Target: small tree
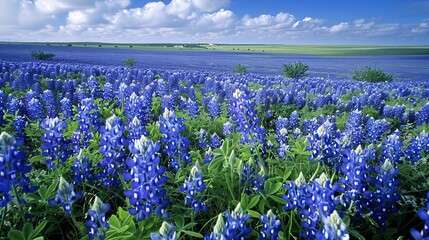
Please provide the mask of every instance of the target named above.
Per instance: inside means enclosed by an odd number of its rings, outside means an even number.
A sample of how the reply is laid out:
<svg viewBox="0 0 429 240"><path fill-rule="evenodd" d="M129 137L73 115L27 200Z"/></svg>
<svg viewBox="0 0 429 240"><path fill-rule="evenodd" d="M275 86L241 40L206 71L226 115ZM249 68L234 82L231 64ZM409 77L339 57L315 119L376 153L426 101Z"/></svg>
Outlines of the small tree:
<svg viewBox="0 0 429 240"><path fill-rule="evenodd" d="M242 74L247 74L247 67L241 64L237 64L235 67L234 71L232 72Z"/></svg>
<svg viewBox="0 0 429 240"><path fill-rule="evenodd" d="M136 60L133 58L129 58L124 61L124 65L127 67L132 67L136 64Z"/></svg>
<svg viewBox="0 0 429 240"><path fill-rule="evenodd" d="M307 72L309 68L309 66L299 61L293 64L291 63L283 64L284 69L283 70L283 74L288 78L294 78L298 79L304 77L308 75Z"/></svg>
<svg viewBox="0 0 429 240"><path fill-rule="evenodd" d="M352 78L355 80L361 81L372 82L384 82L388 81L389 82L393 80L393 78L392 74L385 73L383 70L379 69L375 68L377 67L372 68L368 66L364 66L358 70L354 70L352 74Z"/></svg>
<svg viewBox="0 0 429 240"><path fill-rule="evenodd" d="M38 50L38 51L35 50L31 52L31 56L37 60L48 60L54 57L55 55L56 54L50 53L45 53L42 51Z"/></svg>

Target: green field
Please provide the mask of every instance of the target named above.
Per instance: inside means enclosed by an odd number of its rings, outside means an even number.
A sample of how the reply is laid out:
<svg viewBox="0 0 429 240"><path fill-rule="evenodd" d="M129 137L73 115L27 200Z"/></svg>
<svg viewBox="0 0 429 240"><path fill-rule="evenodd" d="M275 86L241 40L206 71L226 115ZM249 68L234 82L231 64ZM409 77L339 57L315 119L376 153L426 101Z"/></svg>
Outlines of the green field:
<svg viewBox="0 0 429 240"><path fill-rule="evenodd" d="M20 43L0 42L0 44L25 44L48 45L52 46L85 47L115 48L128 49L151 50L175 50L180 51L184 50L201 51L216 51L239 52L252 52L278 54L304 54L330 56L361 56L394 55L429 55L429 45L409 46L386 46L364 45L294 45L272 44L188 44L166 43L146 43L142 44L132 43L109 43L87 42L61 42L44 43L36 42Z"/></svg>

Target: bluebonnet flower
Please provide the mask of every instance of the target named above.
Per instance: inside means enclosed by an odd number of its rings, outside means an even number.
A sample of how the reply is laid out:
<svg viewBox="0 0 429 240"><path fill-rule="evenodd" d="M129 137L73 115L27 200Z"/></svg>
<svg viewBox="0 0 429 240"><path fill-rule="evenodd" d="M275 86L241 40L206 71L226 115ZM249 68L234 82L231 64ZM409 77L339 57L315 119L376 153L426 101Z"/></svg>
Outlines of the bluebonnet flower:
<svg viewBox="0 0 429 240"><path fill-rule="evenodd" d="M252 192L263 192L264 190L264 185L267 179L264 168L263 166L260 166L254 162L253 158L250 158L247 162L243 164L241 160L240 165L242 165L242 169L241 170L239 166L240 180L241 184L245 186L245 189L246 193L250 194Z"/></svg>
<svg viewBox="0 0 429 240"><path fill-rule="evenodd" d="M91 96L91 98L95 99L101 97L100 87L97 80L94 76L90 76L88 82L88 89Z"/></svg>
<svg viewBox="0 0 429 240"><path fill-rule="evenodd" d="M279 117L276 121L276 140L278 144L278 150L277 148L278 158L282 158L286 157L286 151L289 150L288 139L288 132L289 122L287 118L285 118Z"/></svg>
<svg viewBox="0 0 429 240"><path fill-rule="evenodd" d="M362 143L363 135L362 119L363 115L362 111L354 110L356 111L351 112L348 119L345 131L344 132L344 137L347 137L350 144L350 147L356 147L360 145Z"/></svg>
<svg viewBox="0 0 429 240"><path fill-rule="evenodd" d="M342 220L338 213L334 210L332 214L331 214L327 217L322 217L323 224L323 228L322 233L318 234L317 239L335 240L337 239L346 240L350 239L350 238L347 232L347 228L345 223Z"/></svg>
<svg viewBox="0 0 429 240"><path fill-rule="evenodd" d="M40 138L43 144L41 147L42 152L42 156L45 157L46 163L48 167L54 169L61 164L64 165L67 158L69 154L67 151L68 145L66 141L63 136L63 132L67 126L67 122L62 121L58 117L52 118L47 117L41 124L40 123L41 127L45 129L45 134ZM58 161L57 165L52 163L57 160Z"/></svg>
<svg viewBox="0 0 429 240"><path fill-rule="evenodd" d="M201 193L205 191L206 187L203 181L203 178L201 170L199 166L195 165L191 170L191 172L189 178L184 181L183 186L179 186L179 190L182 192L186 193L187 195L185 199L185 205L190 205L193 210L195 210L195 212L199 212L200 210L204 211L208 209L207 205L200 199L196 200L195 198L197 193Z"/></svg>
<svg viewBox="0 0 429 240"><path fill-rule="evenodd" d="M223 125L223 135L226 137L230 137L232 133L234 130L234 126L229 122L225 122Z"/></svg>
<svg viewBox="0 0 429 240"><path fill-rule="evenodd" d="M174 172L177 172L180 167L179 159L184 162L187 163L193 162L188 150L190 143L188 138L180 135L180 133L186 129L183 118L176 118L175 113L176 112L165 109L163 115L159 117L160 131L163 135L162 135L160 140L165 146L163 150L171 159L170 164Z"/></svg>
<svg viewBox="0 0 429 240"><path fill-rule="evenodd" d="M110 207L109 203L104 203L96 196L93 203L91 207L88 211L88 215L89 219L85 221L85 224L87 228L87 231L89 239L93 239L97 238L101 240L104 240L106 236L106 233L109 228L110 227L105 215L110 209Z"/></svg>
<svg viewBox="0 0 429 240"><path fill-rule="evenodd" d="M280 220L276 219L276 217L273 213L271 209L266 213L268 214L262 215L261 214L260 219L263 224L263 225L260 231L261 234L259 238L261 240L265 239L269 239L273 240L278 239L278 234L281 229L281 224Z"/></svg>
<svg viewBox="0 0 429 240"><path fill-rule="evenodd" d="M250 214L244 214L241 208L241 204L239 203L234 211L232 212L227 211L224 213L226 217L226 221L224 221L222 214L218 214L218 218L213 231L210 235L207 235L203 238L206 240L231 239L250 239L249 235L253 230L246 225L250 218Z"/></svg>
<svg viewBox="0 0 429 240"><path fill-rule="evenodd" d="M24 139L25 137L24 132L24 128L25 128L28 121L26 120L28 119L23 116L16 116L16 117L13 122L13 126L15 130L15 137L17 144L18 145L20 146L24 144Z"/></svg>
<svg viewBox="0 0 429 240"><path fill-rule="evenodd" d="M196 101L195 101L190 98L189 98L186 103L186 105L185 107L189 114L189 117L192 119L196 118L199 114L199 107Z"/></svg>
<svg viewBox="0 0 429 240"><path fill-rule="evenodd" d="M425 124L429 124L429 102L425 103L422 108L416 114L416 125L419 126Z"/></svg>
<svg viewBox="0 0 429 240"><path fill-rule="evenodd" d="M376 155L376 150L368 148L363 150L360 145L355 150L347 149L344 154L343 159L343 165L341 166L341 170L344 175L339 181L344 184L344 194L342 198L343 204L345 208L348 208L352 201L357 211L357 216L363 215L369 206L369 200L365 195L369 189L369 176L372 171L372 167L368 166L370 162L375 159Z"/></svg>
<svg viewBox="0 0 429 240"><path fill-rule="evenodd" d="M371 144L372 143L376 143L380 141L381 137L386 131L390 129L391 124L384 119L379 120L375 120L372 117L367 120L366 127L366 142Z"/></svg>
<svg viewBox="0 0 429 240"><path fill-rule="evenodd" d="M397 129L395 132L387 137L387 140L384 140L382 144L382 150L381 154L382 156L381 161L388 159L393 160L396 164L400 164L403 162L400 159L404 154L402 150L403 145L400 139L400 133Z"/></svg>
<svg viewBox="0 0 429 240"><path fill-rule="evenodd" d="M62 118L64 119L68 119L72 117L73 116L73 112L72 111L73 107L72 103L70 99L66 97L64 97L60 102L60 110L62 114Z"/></svg>
<svg viewBox="0 0 429 240"><path fill-rule="evenodd" d="M221 111L219 103L216 97L214 95L210 100L208 104L209 116L211 117L212 121L217 117L219 117Z"/></svg>
<svg viewBox="0 0 429 240"><path fill-rule="evenodd" d="M9 94L7 100L6 104L6 108L9 114L10 114L14 115L18 113L18 115L22 115L23 111L22 107L22 103L20 99L11 94ZM28 109L28 105L27 103L27 107ZM39 115L38 113L37 115Z"/></svg>
<svg viewBox="0 0 429 240"><path fill-rule="evenodd" d="M177 238L177 233L176 235L174 224L170 224L164 221L161 226L159 233L151 233L150 236L151 240L176 240Z"/></svg>
<svg viewBox="0 0 429 240"><path fill-rule="evenodd" d="M297 111L293 111L290 115L289 119L289 123L290 129L300 128L299 127L299 117L300 117Z"/></svg>
<svg viewBox="0 0 429 240"><path fill-rule="evenodd" d="M103 91L102 90L103 96L103 100L105 101L109 101L114 100L115 94L114 95L113 85L110 83L108 82L104 84Z"/></svg>
<svg viewBox="0 0 429 240"><path fill-rule="evenodd" d="M260 126L258 126L260 120L257 116L257 111L254 107L255 103L251 101L248 95L246 92L236 89L232 97L229 107L229 111L232 119L236 125L235 130L241 134L241 143L249 143L253 145L260 143L265 143L265 133L264 129Z"/></svg>
<svg viewBox="0 0 429 240"><path fill-rule="evenodd" d="M334 166L336 170L339 170L340 164L341 151L342 147L340 141L337 136L337 133L335 123L328 119L314 132L309 135L308 140L310 144L307 148L311 153L310 160L317 160L324 163L329 166Z"/></svg>
<svg viewBox="0 0 429 240"><path fill-rule="evenodd" d="M298 209L299 211L298 215L302 222L303 231L301 232L301 236L305 238L315 239L322 232L317 227L323 217L326 217L332 214L340 200L336 195L336 192L340 191L340 187L338 183L331 184L331 183L323 172L320 177L314 181L307 184L301 172L299 176L295 181L290 181L290 183L284 186L288 190L287 194L282 197L286 201L285 210Z"/></svg>
<svg viewBox="0 0 429 240"><path fill-rule="evenodd" d="M73 148L75 153L78 153L80 149L88 147L93 136L91 131L98 131L100 126L100 122L99 121L100 115L98 112L98 106L95 104L93 99L89 98L84 98L78 108L78 113L76 116L76 120L79 124L78 130L73 133L72 138Z"/></svg>
<svg viewBox="0 0 429 240"><path fill-rule="evenodd" d="M146 130L144 125L141 122L137 116L135 116L132 120L126 127L126 129L128 132L129 133L127 138L129 142L132 142L134 140L139 140L142 135L147 136L148 134Z"/></svg>
<svg viewBox="0 0 429 240"><path fill-rule="evenodd" d="M105 127L101 129L101 135L99 152L105 157L100 161L99 166L104 170L100 175L101 179L103 183L106 187L117 187L120 183L118 177L118 173L123 167L123 163L125 159L125 152L126 140L124 136L124 127L122 124L122 119L114 115L107 119Z"/></svg>
<svg viewBox="0 0 429 240"><path fill-rule="evenodd" d="M43 106L41 102L36 98L32 98L27 104L27 106L26 111L30 120L36 121L42 118L44 114L43 111Z"/></svg>
<svg viewBox="0 0 429 240"><path fill-rule="evenodd" d="M135 93L133 92L130 96L130 97L125 100L125 108L124 112L128 119L127 121L128 123L132 121L134 117L137 117L140 121L143 126L146 126L149 122L151 118L151 99L153 98L146 96L148 95L139 96Z"/></svg>
<svg viewBox="0 0 429 240"><path fill-rule="evenodd" d="M295 128L293 132L293 136L295 140L296 139L300 136L301 136L302 133L300 129L299 128Z"/></svg>
<svg viewBox="0 0 429 240"><path fill-rule="evenodd" d="M74 182L74 186L85 182L92 183L93 174L92 165L87 155L83 153L83 150L81 149L78 155L74 160L74 163L71 168L72 172L72 178Z"/></svg>
<svg viewBox="0 0 429 240"><path fill-rule="evenodd" d="M422 221L424 221L424 226L422 230L420 232L414 228L411 229L411 234L414 239L419 240L425 240L429 239L429 191L426 195L427 200L426 205L426 209L418 209L417 214Z"/></svg>
<svg viewBox="0 0 429 240"><path fill-rule="evenodd" d="M75 201L80 199L82 197L82 193L83 192L79 191L75 193L74 189L74 185L71 183L70 185L61 175L60 179L57 192L57 196L53 199L49 200L49 204L53 206L60 205L62 206L67 215L71 215L72 211L72 205Z"/></svg>
<svg viewBox="0 0 429 240"><path fill-rule="evenodd" d="M129 149L132 154L132 157L126 159L126 164L130 170L123 173L124 180L131 181L131 189L125 190L124 194L128 198L130 203L133 207L129 208L130 214L135 215L138 221L149 218L153 211L154 207L156 207L156 214L161 217L167 218L169 214L164 211L169 202L169 199L165 198L166 191L163 186L169 178L165 175L166 167L160 167L160 160L159 156L160 142L154 143L143 135L139 140L135 140L129 144Z"/></svg>
<svg viewBox="0 0 429 240"><path fill-rule="evenodd" d="M220 137L215 133L211 136L211 143L210 147L213 149L219 148L222 144L222 141Z"/></svg>
<svg viewBox="0 0 429 240"><path fill-rule="evenodd" d="M56 100L53 93L49 90L45 90L42 96L46 111L47 115L47 117L53 118L57 116L57 105Z"/></svg>
<svg viewBox="0 0 429 240"><path fill-rule="evenodd" d="M198 143L198 147L202 149L204 149L210 147L210 143L208 139L208 135L206 131L204 129L200 129L197 133Z"/></svg>
<svg viewBox="0 0 429 240"><path fill-rule="evenodd" d="M161 105L162 109L167 109L174 110L175 108L174 100L172 96L173 95L163 95L161 101Z"/></svg>
<svg viewBox="0 0 429 240"><path fill-rule="evenodd" d="M4 100L4 93L1 89L0 91L0 126L2 126L4 122L4 118L3 120L4 115L4 111L6 111Z"/></svg>
<svg viewBox="0 0 429 240"><path fill-rule="evenodd" d="M381 166L376 166L375 171L378 175L370 181L375 185L375 190L368 193L371 203L370 208L373 213L372 217L379 225L383 229L387 229L387 222L388 214L397 211L394 205L399 199L400 201L400 196L397 191L397 187L399 184L399 180L395 178L399 171L397 167L387 158Z"/></svg>
<svg viewBox="0 0 429 240"><path fill-rule="evenodd" d="M204 158L204 164L209 164L214 158L214 154L211 148L209 147L207 151L205 151Z"/></svg>
<svg viewBox="0 0 429 240"><path fill-rule="evenodd" d="M429 154L429 135L423 131L417 136L411 140L411 144L407 147L405 157L406 155L406 160L412 162L410 163L414 164L419 161L422 157L421 152L426 153L424 154Z"/></svg>
<svg viewBox="0 0 429 240"><path fill-rule="evenodd" d="M12 196L8 193L13 187L13 185L17 185L21 186L23 192L31 192L37 189L34 187L30 186L30 180L28 176L25 175L31 171L31 166L25 158L25 152L17 149L18 145L14 137L3 131L0 135L0 207L4 207L12 200ZM21 199L15 199L20 203Z"/></svg>

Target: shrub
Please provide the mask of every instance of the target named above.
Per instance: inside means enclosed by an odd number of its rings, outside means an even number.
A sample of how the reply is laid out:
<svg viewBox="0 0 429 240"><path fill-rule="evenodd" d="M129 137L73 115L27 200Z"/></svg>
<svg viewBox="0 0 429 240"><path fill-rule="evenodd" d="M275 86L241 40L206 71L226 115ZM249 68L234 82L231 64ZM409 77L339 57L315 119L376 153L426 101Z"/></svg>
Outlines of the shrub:
<svg viewBox="0 0 429 240"><path fill-rule="evenodd" d="M234 71L233 71L234 73L245 74L247 73L247 67L241 64L237 64L235 67Z"/></svg>
<svg viewBox="0 0 429 240"><path fill-rule="evenodd" d="M306 64L299 61L293 64L291 63L283 64L284 68L283 70L283 74L288 78L294 78L298 79L304 77L308 75L307 72L309 68L310 67Z"/></svg>
<svg viewBox="0 0 429 240"><path fill-rule="evenodd" d="M124 65L127 67L132 67L136 64L136 60L133 58L129 58L124 61Z"/></svg>
<svg viewBox="0 0 429 240"><path fill-rule="evenodd" d="M52 53L43 53L45 52L38 50L40 51L33 51L31 52L31 56L37 60L48 60L54 57L56 55Z"/></svg>
<svg viewBox="0 0 429 240"><path fill-rule="evenodd" d="M377 67L372 68L368 66L363 66L362 68L358 70L354 70L352 78L355 80L361 81L372 82L384 82L388 81L389 82L393 80L393 78L392 74L385 73L383 70L379 69L375 68Z"/></svg>

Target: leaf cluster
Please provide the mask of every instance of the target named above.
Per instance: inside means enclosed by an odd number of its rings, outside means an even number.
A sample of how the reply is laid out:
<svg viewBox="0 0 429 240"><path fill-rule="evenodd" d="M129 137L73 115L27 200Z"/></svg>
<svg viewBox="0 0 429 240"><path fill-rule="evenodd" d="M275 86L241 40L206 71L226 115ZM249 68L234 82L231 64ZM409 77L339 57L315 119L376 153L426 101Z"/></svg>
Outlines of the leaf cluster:
<svg viewBox="0 0 429 240"><path fill-rule="evenodd" d="M383 70L379 69L375 68L377 67L372 68L368 66L363 66L362 68L358 70L354 70L352 74L352 79L360 81L371 82L389 82L393 80L393 78L392 74L386 73Z"/></svg>
<svg viewBox="0 0 429 240"><path fill-rule="evenodd" d="M283 64L284 69L283 70L283 74L288 78L292 78L299 79L308 76L307 72L309 68L309 67L307 64L303 63L300 61L299 61L292 64L292 63Z"/></svg>
<svg viewBox="0 0 429 240"><path fill-rule="evenodd" d="M44 53L43 51L37 50L35 50L31 52L31 55L34 59L39 60L49 60L56 56L55 55L54 53Z"/></svg>

